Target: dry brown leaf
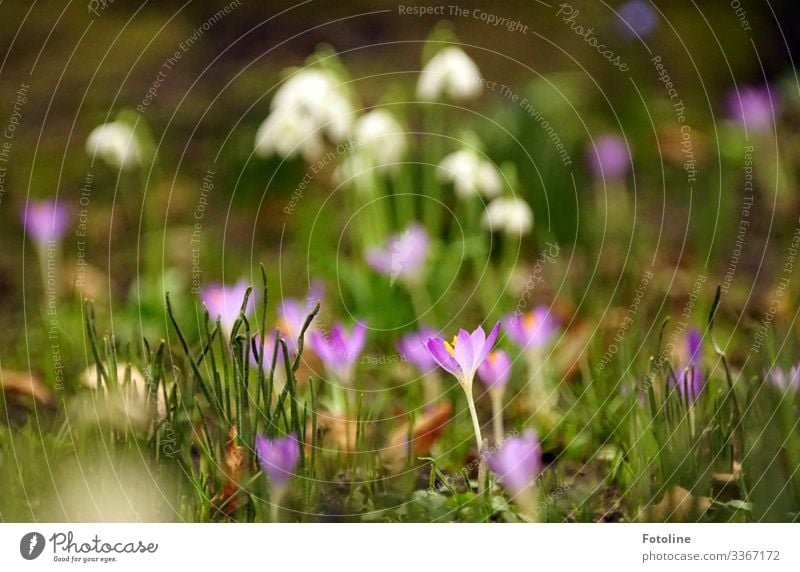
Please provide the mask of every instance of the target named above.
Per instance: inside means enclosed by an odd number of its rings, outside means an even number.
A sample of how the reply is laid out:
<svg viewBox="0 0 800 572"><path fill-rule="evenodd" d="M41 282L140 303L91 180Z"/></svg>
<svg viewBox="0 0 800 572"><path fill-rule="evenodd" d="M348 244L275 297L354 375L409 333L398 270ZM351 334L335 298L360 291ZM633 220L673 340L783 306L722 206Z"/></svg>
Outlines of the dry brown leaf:
<svg viewBox="0 0 800 572"><path fill-rule="evenodd" d="M349 454L355 450L357 431L357 421L335 414L325 410L320 410L317 414L317 447L324 449L332 449L341 451ZM309 437L306 444L307 451L310 455L310 449L312 442ZM310 422L307 426L307 433L310 437L312 433L312 426Z"/></svg>
<svg viewBox="0 0 800 572"><path fill-rule="evenodd" d="M216 494L212 500L212 504L218 510L226 515L230 516L235 512L238 507L238 503L235 497L239 489L242 473L247 461L247 457L245 448L237 444L238 434L236 427L230 427L228 434L228 440L225 447L224 470L226 481L220 491Z"/></svg>
<svg viewBox="0 0 800 572"><path fill-rule="evenodd" d="M0 384L4 392L14 397L31 397L44 405L49 406L53 405L55 400L49 388L47 388L37 376L31 373L11 370L3 370L0 374Z"/></svg>
<svg viewBox="0 0 800 572"><path fill-rule="evenodd" d="M575 322L566 333L559 344L558 351L552 354L556 371L561 372L567 378L577 375L580 371L581 360L585 358L585 354L590 340L594 332L594 327L587 322Z"/></svg>
<svg viewBox="0 0 800 572"><path fill-rule="evenodd" d="M731 500L737 498L739 494L739 490L738 483L742 474L742 468L741 463L734 461L731 468L731 472L727 473L713 473L711 478L714 497L720 500Z"/></svg>
<svg viewBox="0 0 800 572"><path fill-rule="evenodd" d="M699 497L695 497L687 490L679 486L672 486L665 494L661 501L650 508L649 513L649 520L654 521L676 520L680 521L684 521L695 518L699 514L703 514L710 508L711 502L709 498L704 496Z"/></svg>
<svg viewBox="0 0 800 572"><path fill-rule="evenodd" d="M245 448L237 444L238 433L236 427L231 427L228 433L229 440L226 444L225 451L225 468L226 476L232 483L237 484L241 481L242 472L246 462L246 452Z"/></svg>
<svg viewBox="0 0 800 572"><path fill-rule="evenodd" d="M712 473L712 480L714 484L723 486L734 483L741 477L742 467L740 463L735 460L732 465L732 471L729 473Z"/></svg>
<svg viewBox="0 0 800 572"><path fill-rule="evenodd" d="M426 411L419 417L415 419L411 435L412 441L410 455L415 456L424 456L429 454L432 447L441 435L444 427L451 417L452 413L452 406L448 401L437 405ZM394 430L389 436L386 446L381 452L381 459L384 465L390 473L396 473L402 470L409 454L408 446L409 432L409 423L405 422Z"/></svg>
<svg viewBox="0 0 800 572"><path fill-rule="evenodd" d="M707 137L700 131L695 128L691 130L691 138L687 141L684 126L674 122L669 123L663 123L657 127L657 132L662 154L666 159L675 164L682 165L686 160L683 146L688 143L691 143L691 150L700 164L707 158L708 152L708 144Z"/></svg>

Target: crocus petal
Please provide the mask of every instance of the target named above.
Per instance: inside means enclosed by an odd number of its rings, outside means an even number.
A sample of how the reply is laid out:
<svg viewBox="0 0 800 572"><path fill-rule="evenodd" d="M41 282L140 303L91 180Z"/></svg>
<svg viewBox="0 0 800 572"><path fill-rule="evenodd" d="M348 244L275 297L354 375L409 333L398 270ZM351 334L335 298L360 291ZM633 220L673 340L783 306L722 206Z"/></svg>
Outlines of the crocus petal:
<svg viewBox="0 0 800 572"><path fill-rule="evenodd" d="M353 328L347 347L347 357L348 361L355 361L356 359L361 353L365 344L366 338L366 327L363 323L357 322Z"/></svg>
<svg viewBox="0 0 800 572"><path fill-rule="evenodd" d="M327 341L321 332L315 331L310 334L309 341L310 345L313 350L322 361L325 362L331 361L332 357Z"/></svg>
<svg viewBox="0 0 800 572"><path fill-rule="evenodd" d="M486 358L493 347L499 333L501 323L498 321L495 325L486 339L483 346L482 351L480 358L481 363Z"/></svg>
<svg viewBox="0 0 800 572"><path fill-rule="evenodd" d="M444 340L440 338L432 338L427 341L426 345L431 355L441 367L450 373L457 376L461 374L461 370L458 362L450 354L446 349Z"/></svg>
<svg viewBox="0 0 800 572"><path fill-rule="evenodd" d="M506 489L515 494L520 492L530 485L541 473L541 449L536 432L528 431L523 437L512 437L505 441L499 451L489 457L488 462L489 467L500 479Z"/></svg>
<svg viewBox="0 0 800 572"><path fill-rule="evenodd" d="M473 347L471 335L465 330L461 329L458 334L456 339L454 351L454 357L463 372L468 375L473 375L477 366L475 362L476 352Z"/></svg>

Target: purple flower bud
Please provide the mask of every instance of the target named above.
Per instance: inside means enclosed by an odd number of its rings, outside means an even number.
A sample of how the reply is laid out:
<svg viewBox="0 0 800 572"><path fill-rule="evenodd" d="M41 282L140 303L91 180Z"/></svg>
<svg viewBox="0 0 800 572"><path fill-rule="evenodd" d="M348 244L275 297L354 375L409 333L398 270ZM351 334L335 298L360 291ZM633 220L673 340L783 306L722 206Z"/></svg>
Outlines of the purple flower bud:
<svg viewBox="0 0 800 572"><path fill-rule="evenodd" d="M782 392L792 391L796 393L800 393L800 365L794 365L787 373L781 367L775 367L769 374L768 379L774 387Z"/></svg>
<svg viewBox="0 0 800 572"><path fill-rule="evenodd" d="M616 135L605 135L596 139L594 146L588 149L588 164L594 176L598 179L622 179L629 171L631 164L631 157L624 139Z"/></svg>
<svg viewBox="0 0 800 572"><path fill-rule="evenodd" d="M424 326L417 332L407 334L400 339L397 343L397 349L399 354L406 360L410 361L422 374L426 374L437 367L437 363L428 350L426 344L428 339L438 336L438 333L431 328Z"/></svg>
<svg viewBox="0 0 800 572"><path fill-rule="evenodd" d="M621 32L628 37L644 37L651 33L656 27L658 23L658 16L649 2L641 0L630 0L622 5L618 10L618 14L620 19L619 26Z"/></svg>
<svg viewBox="0 0 800 572"><path fill-rule="evenodd" d="M488 466L499 478L504 487L513 494L519 493L531 484L538 477L542 470L541 449L537 435L534 430L528 430L523 437L512 437L504 441L500 449L488 459Z"/></svg>
<svg viewBox="0 0 800 572"><path fill-rule="evenodd" d="M734 89L730 91L727 100L727 108L729 116L747 130L758 132L765 132L771 130L780 111L780 106L776 96L769 86L746 86L741 89Z"/></svg>
<svg viewBox="0 0 800 572"><path fill-rule="evenodd" d="M494 344L500 329L499 321L487 336L480 326L471 333L461 329L450 344L441 338L433 337L428 340L426 345L431 355L441 367L456 377L461 385L466 388L471 388L477 369L486 359Z"/></svg>
<svg viewBox="0 0 800 572"><path fill-rule="evenodd" d="M300 458L300 446L295 434L293 433L283 438L269 439L262 435L256 436L256 450L259 463L263 470L269 477L271 486L278 487L285 485L293 474Z"/></svg>
<svg viewBox="0 0 800 572"><path fill-rule="evenodd" d="M483 383L488 389L497 388L503 388L509 381L511 373L511 360L508 353L502 350L499 350L489 353L486 360L478 367L478 376Z"/></svg>
<svg viewBox="0 0 800 572"><path fill-rule="evenodd" d="M392 284L398 278L405 280L413 280L419 277L428 252L428 237L424 228L418 224L413 224L400 234L390 236L381 247L370 249L366 254L366 261L373 269L383 274L390 276Z"/></svg>
<svg viewBox="0 0 800 572"><path fill-rule="evenodd" d="M692 328L687 333L686 339L688 354L687 362L674 374L677 381L675 387L684 399L691 403L695 401L699 395L702 389L704 381L702 370L700 365L702 360L702 334L698 329Z"/></svg>
<svg viewBox="0 0 800 572"><path fill-rule="evenodd" d="M327 369L335 375L341 383L348 385L352 383L353 368L364 347L366 339L366 326L358 322L353 328L352 332L348 332L341 323L337 323L332 328L328 338L321 331L315 331L311 333L309 341L312 348L325 365Z"/></svg>
<svg viewBox="0 0 800 572"><path fill-rule="evenodd" d="M239 314L248 286L246 280L240 280L231 287L221 284L213 284L201 289L201 300L208 310L211 320L219 319L226 336L230 335L231 329ZM245 313L248 314L253 311L254 301L251 294Z"/></svg>
<svg viewBox="0 0 800 572"><path fill-rule="evenodd" d="M507 315L503 321L504 327L512 342L522 349L534 349L543 347L552 341L558 332L558 325L546 306L541 305L536 307L531 311L524 314L515 313Z"/></svg>
<svg viewBox="0 0 800 572"><path fill-rule="evenodd" d="M42 201L32 201L28 202L21 214L24 227L27 234L37 243L43 243L51 241L59 241L64 235L68 227L69 217L63 204L48 200Z"/></svg>

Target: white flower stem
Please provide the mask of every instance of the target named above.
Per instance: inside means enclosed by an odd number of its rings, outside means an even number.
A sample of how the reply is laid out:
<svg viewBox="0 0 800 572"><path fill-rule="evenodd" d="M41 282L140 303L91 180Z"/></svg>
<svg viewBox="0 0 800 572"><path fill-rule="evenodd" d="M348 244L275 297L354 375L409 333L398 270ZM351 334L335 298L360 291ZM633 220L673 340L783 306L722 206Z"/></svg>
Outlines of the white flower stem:
<svg viewBox="0 0 800 572"><path fill-rule="evenodd" d="M275 523L280 522L280 508L287 489L285 485L272 487L270 498L270 522Z"/></svg>
<svg viewBox="0 0 800 572"><path fill-rule="evenodd" d="M517 505L524 520L528 522L539 522L540 511L539 492L537 484L533 483L515 495L513 500Z"/></svg>
<svg viewBox="0 0 800 572"><path fill-rule="evenodd" d="M478 480L479 478L478 492L480 495L483 491L486 471L485 468L485 460L483 454L483 440L474 400L471 393L471 384L467 385L465 383L464 388L471 417L477 445L479 463Z"/></svg>
<svg viewBox="0 0 800 572"><path fill-rule="evenodd" d="M492 406L493 417L492 421L493 425L494 441L495 448L499 447L502 443L504 434L503 411L503 391L491 391L490 389L489 394Z"/></svg>

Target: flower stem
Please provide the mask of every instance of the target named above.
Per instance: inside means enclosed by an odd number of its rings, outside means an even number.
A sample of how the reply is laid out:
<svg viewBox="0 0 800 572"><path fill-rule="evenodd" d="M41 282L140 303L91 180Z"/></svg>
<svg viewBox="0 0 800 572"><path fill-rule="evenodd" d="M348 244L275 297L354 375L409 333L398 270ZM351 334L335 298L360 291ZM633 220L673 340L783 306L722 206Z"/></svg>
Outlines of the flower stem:
<svg viewBox="0 0 800 572"><path fill-rule="evenodd" d="M468 386L464 385L468 406L472 420L478 451L479 467L478 476L479 474L478 494L482 493L484 488L485 472L485 460L483 454L483 442L480 425L478 418L474 400L471 393L471 384Z"/></svg>
<svg viewBox="0 0 800 572"><path fill-rule="evenodd" d="M503 440L504 431L503 418L503 396L502 392L494 391L490 391L489 394L492 405L493 419L494 446L499 447Z"/></svg>
<svg viewBox="0 0 800 572"><path fill-rule="evenodd" d="M275 523L280 522L280 510L282 502L286 492L286 486L277 486L272 488L270 498L270 522Z"/></svg>
<svg viewBox="0 0 800 572"><path fill-rule="evenodd" d="M482 444L483 441L482 438L481 430L474 401L470 392L467 392L467 401L473 425L474 432L479 453L481 452Z"/></svg>

